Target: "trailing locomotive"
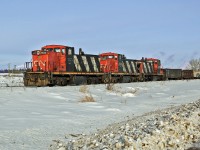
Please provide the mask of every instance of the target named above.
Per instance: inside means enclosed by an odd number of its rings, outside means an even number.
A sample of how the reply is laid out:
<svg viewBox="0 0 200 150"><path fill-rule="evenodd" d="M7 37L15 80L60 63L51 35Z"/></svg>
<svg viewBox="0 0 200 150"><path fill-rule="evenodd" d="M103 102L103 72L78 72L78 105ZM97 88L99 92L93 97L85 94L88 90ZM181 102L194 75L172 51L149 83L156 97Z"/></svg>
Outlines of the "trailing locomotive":
<svg viewBox="0 0 200 150"><path fill-rule="evenodd" d="M125 55L114 53L108 52L110 53L103 53L98 56L100 56L101 72L106 73L111 73L112 82L122 82L124 83L136 81L144 81L161 80L163 75L160 66L161 66L160 61L161 60L151 58L147 59L148 58L143 58L140 60L126 59Z"/></svg>
<svg viewBox="0 0 200 150"><path fill-rule="evenodd" d="M124 55L110 52L97 55L90 54L86 54L79 48L79 54L75 54L75 50L74 47L65 46L61 45L47 45L38 50L32 51L32 62L27 62L26 65L27 70L24 74L24 86L39 86L62 85L60 86L69 85L87 84L110 83L125 83L137 81L152 81L172 79L187 79L194 78L194 73L189 70L173 69L161 69L161 62L159 59L151 58L142 58L141 60L127 59ZM198 76L197 72L195 76Z"/></svg>

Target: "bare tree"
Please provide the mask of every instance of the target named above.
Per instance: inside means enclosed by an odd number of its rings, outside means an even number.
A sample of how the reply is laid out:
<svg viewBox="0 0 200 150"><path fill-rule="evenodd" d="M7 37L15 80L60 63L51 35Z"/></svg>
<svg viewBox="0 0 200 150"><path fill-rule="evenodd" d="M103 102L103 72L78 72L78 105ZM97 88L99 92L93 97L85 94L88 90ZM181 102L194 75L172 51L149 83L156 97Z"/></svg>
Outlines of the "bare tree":
<svg viewBox="0 0 200 150"><path fill-rule="evenodd" d="M194 59L190 60L188 66L185 68L188 69L195 70L196 71L200 70L200 58L198 59Z"/></svg>

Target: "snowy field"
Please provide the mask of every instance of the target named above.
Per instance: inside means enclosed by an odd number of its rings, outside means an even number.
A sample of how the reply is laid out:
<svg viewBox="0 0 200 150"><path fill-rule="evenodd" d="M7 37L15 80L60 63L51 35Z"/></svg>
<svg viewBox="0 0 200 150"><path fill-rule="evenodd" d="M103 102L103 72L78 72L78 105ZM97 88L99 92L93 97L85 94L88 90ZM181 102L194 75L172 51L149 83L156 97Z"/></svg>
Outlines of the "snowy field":
<svg viewBox="0 0 200 150"><path fill-rule="evenodd" d="M12 86L12 87L16 86L14 87L19 86L23 86L23 74L12 74L4 73L0 73L0 87L8 87Z"/></svg>
<svg viewBox="0 0 200 150"><path fill-rule="evenodd" d="M112 123L122 121L128 117L141 115L147 112L195 101L200 99L200 80L180 81L150 82L139 83L119 84L114 85L114 90L110 91L107 90L105 85L74 86L58 87L33 87L31 88L23 87L23 77L21 76L14 77L14 76L9 77L2 74L0 74L0 149L5 150L15 149L18 150L36 150L47 149L52 142L52 140L65 138L70 134L77 134L94 132L97 129L101 129ZM87 95L92 96L96 102L89 103L87 102L83 103L79 101ZM87 93L81 92L80 88L88 88Z"/></svg>

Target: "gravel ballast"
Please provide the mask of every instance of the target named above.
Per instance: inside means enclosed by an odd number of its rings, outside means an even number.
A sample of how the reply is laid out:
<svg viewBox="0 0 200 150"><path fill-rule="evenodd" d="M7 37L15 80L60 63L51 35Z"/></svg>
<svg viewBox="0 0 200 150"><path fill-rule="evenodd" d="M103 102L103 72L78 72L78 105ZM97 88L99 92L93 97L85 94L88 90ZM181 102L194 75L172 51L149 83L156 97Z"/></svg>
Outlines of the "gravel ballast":
<svg viewBox="0 0 200 150"><path fill-rule="evenodd" d="M127 120L122 122L109 125L106 129L100 130L96 133L89 135L79 134L81 135L66 135L66 141L54 140L50 146L49 145L49 150L76 150L80 149L87 150L85 149L104 150L109 150L114 149L119 150L124 149L131 150L150 149L154 150L159 149L200 149L200 100L191 103L162 110L159 110L136 117L131 117Z"/></svg>

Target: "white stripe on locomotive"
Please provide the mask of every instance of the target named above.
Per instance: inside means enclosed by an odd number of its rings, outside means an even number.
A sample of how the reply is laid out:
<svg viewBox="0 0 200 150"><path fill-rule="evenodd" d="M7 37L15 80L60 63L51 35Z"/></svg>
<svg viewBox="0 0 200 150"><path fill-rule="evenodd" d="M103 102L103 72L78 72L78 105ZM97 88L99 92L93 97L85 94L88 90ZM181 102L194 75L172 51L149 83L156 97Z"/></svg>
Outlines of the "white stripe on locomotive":
<svg viewBox="0 0 200 150"><path fill-rule="evenodd" d="M151 66L150 68L150 63L147 63L147 68L148 66L149 73L152 73Z"/></svg>
<svg viewBox="0 0 200 150"><path fill-rule="evenodd" d="M131 63L133 70L134 73L137 73L136 68L136 67L133 61L131 61Z"/></svg>
<svg viewBox="0 0 200 150"><path fill-rule="evenodd" d="M88 62L86 56L82 56L82 59L85 66L87 72L90 72L90 70Z"/></svg>
<svg viewBox="0 0 200 150"><path fill-rule="evenodd" d="M129 74L130 73L132 73L129 62L127 60L126 62Z"/></svg>
<svg viewBox="0 0 200 150"><path fill-rule="evenodd" d="M124 62L122 62L123 72L127 72L125 66Z"/></svg>
<svg viewBox="0 0 200 150"><path fill-rule="evenodd" d="M74 55L74 63L77 71L82 71L80 64L76 55Z"/></svg>
<svg viewBox="0 0 200 150"><path fill-rule="evenodd" d="M91 61L94 69L94 72L99 72L99 69L98 68L94 57L91 57Z"/></svg>
<svg viewBox="0 0 200 150"><path fill-rule="evenodd" d="M142 63L144 64L144 69L145 73L149 73L148 72L147 68L146 63Z"/></svg>

